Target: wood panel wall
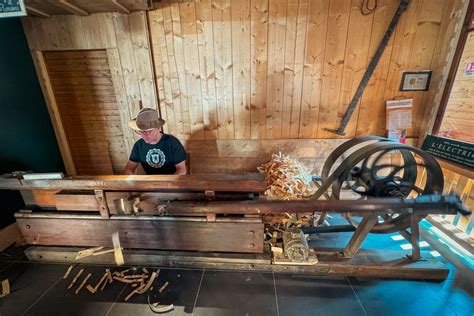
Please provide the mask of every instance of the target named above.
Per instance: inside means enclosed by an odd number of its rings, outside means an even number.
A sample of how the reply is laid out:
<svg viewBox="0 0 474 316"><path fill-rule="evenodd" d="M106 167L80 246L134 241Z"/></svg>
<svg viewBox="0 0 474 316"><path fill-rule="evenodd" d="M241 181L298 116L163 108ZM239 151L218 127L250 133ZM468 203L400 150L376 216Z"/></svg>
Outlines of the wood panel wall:
<svg viewBox="0 0 474 316"><path fill-rule="evenodd" d="M130 119L135 116L139 109L139 100L145 106L158 109L158 103L151 57L146 13L142 11L129 14L109 13L101 13L88 16L62 15L57 15L50 18L22 18L23 26L37 70L61 151L68 174L76 174L72 156L58 109L50 79L45 68L43 52L54 51L88 50L105 49L114 88L121 127L124 139L125 153L121 160L114 163L116 171L123 169L128 158L129 153L136 137L127 124Z"/></svg>
<svg viewBox="0 0 474 316"><path fill-rule="evenodd" d="M193 2L156 5L155 10L149 11L151 41L162 114L168 122L167 131L183 139L258 139L337 138L323 129L337 127L353 95L370 59L374 53L398 5L398 1L379 0L375 14L363 15L360 10L361 0L244 0L204 0ZM391 99L414 98L413 124L408 133L408 137L418 137L425 120L425 113L429 113L446 61L447 49L455 33L456 21L461 20L467 1L413 0L400 22L349 124L345 138L368 134L385 135L385 101ZM426 92L399 92L401 73L406 70L420 70L433 69L433 88Z"/></svg>
<svg viewBox="0 0 474 316"><path fill-rule="evenodd" d="M444 85L452 48L467 8L467 0L413 0L408 10L403 16L349 124L344 137L325 132L323 128L336 128L397 7L398 0L379 0L376 12L367 16L360 13L360 0L197 0L180 3L159 3L150 11L129 14L105 13L86 16L54 16L48 19L24 18L24 29L36 63L41 64L42 51L89 49L106 49L117 99L127 151L136 139L125 123L138 112L137 100L142 100L144 106L158 107L165 121L164 131L175 135L183 141L191 155L191 169L204 172L223 171L236 172L250 170L279 149L286 153L294 152L293 142L304 148L313 147L318 156L296 156L301 159L314 158L308 164L311 169L339 143L336 139L368 134L385 135L385 101L391 99L414 98L414 120L408 136L415 138L426 133L427 120L437 101L439 88ZM433 69L432 88L426 92L398 92L402 71ZM50 110L64 157L67 157L67 142L62 142L61 127L53 106ZM254 152L246 152L244 148L265 148ZM322 145L321 139L327 139L331 146ZM209 146L219 150L208 151Z"/></svg>
<svg viewBox="0 0 474 316"><path fill-rule="evenodd" d="M452 88L447 105L446 110L439 133L440 135L449 137L472 143L474 143L474 75L465 75L464 71L469 62L474 62L474 30L468 36Z"/></svg>

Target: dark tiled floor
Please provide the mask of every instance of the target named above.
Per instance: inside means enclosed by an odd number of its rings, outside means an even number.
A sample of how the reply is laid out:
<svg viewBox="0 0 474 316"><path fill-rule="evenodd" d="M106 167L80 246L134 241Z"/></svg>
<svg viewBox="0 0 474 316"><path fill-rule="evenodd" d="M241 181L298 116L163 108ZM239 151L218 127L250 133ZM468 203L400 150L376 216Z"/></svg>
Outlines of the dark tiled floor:
<svg viewBox="0 0 474 316"><path fill-rule="evenodd" d="M26 314L29 315L105 315L112 306L124 289L125 285L118 282L114 282L106 286L103 292L99 292L93 295L84 288L76 295L75 291L81 283L84 277L91 273L90 284L93 285L97 284L105 272L105 268L100 266L91 266L79 265L74 268L67 280L61 279L69 266L58 267L57 270L60 270L60 278L53 288L44 295L39 302L30 307ZM74 277L83 267L85 269L74 286L69 291L67 288Z"/></svg>
<svg viewBox="0 0 474 316"><path fill-rule="evenodd" d="M271 273L245 272L209 271L205 270L201 286L194 311L194 315L277 315L278 311L277 306L277 301L275 297L275 288L273 274Z"/></svg>
<svg viewBox="0 0 474 316"><path fill-rule="evenodd" d="M364 315L363 308L351 287L345 277L321 277L306 275L275 274L275 282L279 309L280 315Z"/></svg>

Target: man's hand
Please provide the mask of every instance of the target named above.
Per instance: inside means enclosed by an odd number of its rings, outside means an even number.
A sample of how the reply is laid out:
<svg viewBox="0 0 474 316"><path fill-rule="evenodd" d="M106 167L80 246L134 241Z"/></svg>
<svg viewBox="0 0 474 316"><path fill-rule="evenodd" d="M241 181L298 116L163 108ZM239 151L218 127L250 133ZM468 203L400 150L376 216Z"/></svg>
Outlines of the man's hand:
<svg viewBox="0 0 474 316"><path fill-rule="evenodd" d="M176 169L175 175L186 175L187 171L185 161L182 161L182 162L175 165Z"/></svg>
<svg viewBox="0 0 474 316"><path fill-rule="evenodd" d="M125 168L122 173L125 175L132 175L134 174L137 167L139 163L137 162L131 161L129 160Z"/></svg>

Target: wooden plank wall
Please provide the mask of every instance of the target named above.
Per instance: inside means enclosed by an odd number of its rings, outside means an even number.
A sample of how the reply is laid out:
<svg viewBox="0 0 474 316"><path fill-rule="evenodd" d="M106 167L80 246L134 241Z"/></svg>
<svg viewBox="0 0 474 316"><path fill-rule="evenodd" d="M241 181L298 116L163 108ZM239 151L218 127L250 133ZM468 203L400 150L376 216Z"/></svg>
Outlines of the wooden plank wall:
<svg viewBox="0 0 474 316"><path fill-rule="evenodd" d="M37 69L45 96L50 96L47 101L53 123L65 162L68 174L72 175L76 173L71 156L66 153L70 152L69 145L64 135L61 119L57 114L57 105L51 94L55 91L47 91L51 81L43 70L44 62L43 52L52 51L87 50L105 49L115 92L124 141L124 155L121 161L116 163L116 171L123 169L133 144L137 138L127 124L131 117L134 117L139 109L137 101L142 100L143 106L158 108L157 94L151 57L146 13L142 11L129 14L109 13L100 13L87 16L65 15L56 15L49 18L36 18L28 17L22 19L24 29Z"/></svg>
<svg viewBox="0 0 474 316"><path fill-rule="evenodd" d="M448 102L446 110L439 133L440 135L472 143L474 143L474 75L465 75L464 71L468 63L474 62L474 30L468 36L456 75Z"/></svg>
<svg viewBox="0 0 474 316"><path fill-rule="evenodd" d="M323 128L336 128L350 100L398 5L398 1L380 0L374 14L362 15L360 10L361 0L333 0L202 0L202 1L156 5L154 10L148 12L157 84L165 120L172 122L165 130L183 139L259 139L336 138L334 134L327 133ZM440 56L438 52L448 45L454 31L453 19L459 19L467 1L413 0L408 10L403 16L349 125L345 138L368 134L385 135L385 101L391 99L414 98L413 125L407 136L416 138L420 134L419 127L423 122L430 95L436 93L436 88L426 92L398 92L402 71L433 69L433 83L440 79L446 56Z"/></svg>
<svg viewBox="0 0 474 316"><path fill-rule="evenodd" d="M307 164L312 170L340 143L338 139L370 134L385 135L385 100L410 97L414 99L414 120L408 136L415 139L425 133L428 117L445 78L444 74L457 28L467 6L467 0L413 0L408 10L403 16L365 92L343 138L326 132L323 128L336 128L351 98L397 7L397 0L379 0L375 14L361 15L360 0L198 0L176 3L157 3L152 11L123 15L109 12L87 16L54 16L48 19L24 18L24 27L30 48L34 54L52 50L107 49L127 150L136 138L125 124L138 111L137 100L143 100L144 106L158 107L166 123L163 131L175 135L184 142L191 157L191 169L197 172L230 172L249 171L279 149L304 160L312 158ZM432 90L425 92L399 92L398 88L403 70L433 69ZM298 155L293 146L315 149L317 156ZM264 148L252 152L245 148Z"/></svg>

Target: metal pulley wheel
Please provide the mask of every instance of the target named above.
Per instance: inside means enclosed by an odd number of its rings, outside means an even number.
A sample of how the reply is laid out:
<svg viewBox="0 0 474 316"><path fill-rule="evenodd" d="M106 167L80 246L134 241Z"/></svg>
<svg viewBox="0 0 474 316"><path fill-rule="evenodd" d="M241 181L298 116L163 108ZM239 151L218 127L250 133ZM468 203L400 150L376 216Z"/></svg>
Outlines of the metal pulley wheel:
<svg viewBox="0 0 474 316"><path fill-rule="evenodd" d="M442 171L436 160L429 154L415 147L392 141L386 138L372 136L355 138L342 144L331 153L323 166L321 174L322 185L312 198L318 199L327 191L331 199L345 200L364 199L369 199L373 197L390 197L413 198L425 194L442 193L444 182ZM392 215L388 209L386 214L380 217L371 232L376 233L389 233L405 229L410 226L409 215ZM361 219L361 214L347 213L343 215L353 226L357 227Z"/></svg>

